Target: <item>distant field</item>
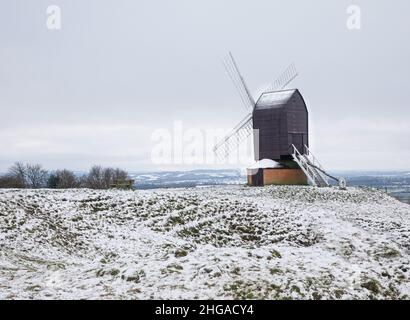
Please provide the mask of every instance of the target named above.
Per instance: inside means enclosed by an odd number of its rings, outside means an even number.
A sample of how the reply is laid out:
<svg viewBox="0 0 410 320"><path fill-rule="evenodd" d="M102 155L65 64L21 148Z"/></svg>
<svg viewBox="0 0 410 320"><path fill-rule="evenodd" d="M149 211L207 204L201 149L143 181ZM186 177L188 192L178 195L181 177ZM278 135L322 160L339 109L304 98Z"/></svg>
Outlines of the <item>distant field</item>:
<svg viewBox="0 0 410 320"><path fill-rule="evenodd" d="M204 170L182 171L157 172L137 173L131 173L132 178L135 179L135 188L140 189L171 188L204 186L237 184L242 185L246 183L246 176L244 170ZM410 173L406 171L340 171L331 173L336 176L344 176L347 180L349 186L364 186L376 188L383 190L387 192L401 201L410 204Z"/></svg>
<svg viewBox="0 0 410 320"><path fill-rule="evenodd" d="M410 192L391 192L390 195L405 203L410 204Z"/></svg>

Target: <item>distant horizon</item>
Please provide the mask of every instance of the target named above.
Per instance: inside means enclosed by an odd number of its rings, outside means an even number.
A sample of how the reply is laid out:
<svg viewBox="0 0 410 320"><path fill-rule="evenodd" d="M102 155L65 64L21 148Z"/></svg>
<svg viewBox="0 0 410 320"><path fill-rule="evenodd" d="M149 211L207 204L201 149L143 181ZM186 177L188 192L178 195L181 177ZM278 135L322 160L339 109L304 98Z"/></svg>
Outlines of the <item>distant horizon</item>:
<svg viewBox="0 0 410 320"><path fill-rule="evenodd" d="M157 173L176 172L187 172L210 171L245 171L247 167L236 168L232 167L220 168L197 168L163 169L141 170L129 170L125 167L118 167L119 168L124 170L131 174ZM408 169L354 169L350 170L340 169L328 169L328 172L332 173L365 173L369 174L374 173L405 173L410 174L410 168ZM65 169L77 173L87 173L91 167L91 165L89 169L72 169L64 167L64 168L49 169L49 168L42 166L45 170L51 172ZM0 171L0 175L7 174L7 170L3 170L5 171ZM116 166L112 166L113 168L117 168Z"/></svg>

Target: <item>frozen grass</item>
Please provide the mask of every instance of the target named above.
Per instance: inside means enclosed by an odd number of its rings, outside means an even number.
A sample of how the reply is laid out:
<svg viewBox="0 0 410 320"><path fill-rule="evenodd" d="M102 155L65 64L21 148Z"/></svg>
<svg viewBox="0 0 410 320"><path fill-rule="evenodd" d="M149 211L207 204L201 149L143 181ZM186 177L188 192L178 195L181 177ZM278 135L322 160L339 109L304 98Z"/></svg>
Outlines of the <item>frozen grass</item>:
<svg viewBox="0 0 410 320"><path fill-rule="evenodd" d="M255 188L236 186L146 191L42 190L0 190L0 298L7 299L178 299L185 298L218 299L225 298L272 299L408 299L410 295L410 207L378 191L352 188L344 192L335 188L291 187L286 186Z"/></svg>

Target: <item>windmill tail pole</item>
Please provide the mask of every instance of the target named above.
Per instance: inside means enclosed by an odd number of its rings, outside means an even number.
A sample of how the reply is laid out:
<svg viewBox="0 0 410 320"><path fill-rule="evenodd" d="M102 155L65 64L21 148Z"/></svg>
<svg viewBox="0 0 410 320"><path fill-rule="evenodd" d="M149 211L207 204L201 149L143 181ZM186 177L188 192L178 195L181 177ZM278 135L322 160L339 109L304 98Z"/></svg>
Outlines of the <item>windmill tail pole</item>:
<svg viewBox="0 0 410 320"><path fill-rule="evenodd" d="M321 172L328 177L338 182L339 182L339 178L333 176L329 174L322 169L315 165L311 163L309 164L316 169Z"/></svg>
<svg viewBox="0 0 410 320"><path fill-rule="evenodd" d="M310 163L310 165L316 169L317 170L321 172L328 177L338 182L340 188L342 189L346 189L346 180L342 177L338 178L331 175L326 172L322 169L315 165Z"/></svg>

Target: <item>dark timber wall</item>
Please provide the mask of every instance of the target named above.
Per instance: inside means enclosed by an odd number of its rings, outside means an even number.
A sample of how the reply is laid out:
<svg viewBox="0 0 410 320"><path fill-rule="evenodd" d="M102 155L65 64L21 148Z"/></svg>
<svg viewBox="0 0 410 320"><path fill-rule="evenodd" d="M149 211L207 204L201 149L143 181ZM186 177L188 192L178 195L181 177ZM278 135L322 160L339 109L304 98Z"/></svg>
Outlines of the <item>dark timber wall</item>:
<svg viewBox="0 0 410 320"><path fill-rule="evenodd" d="M291 158L292 148L293 143L301 153L305 152L304 145L308 146L308 113L306 105L302 96L298 89L272 92L262 94L257 102L253 112L253 128L259 130L254 132L255 161L257 161L265 158L275 160L286 160Z"/></svg>

